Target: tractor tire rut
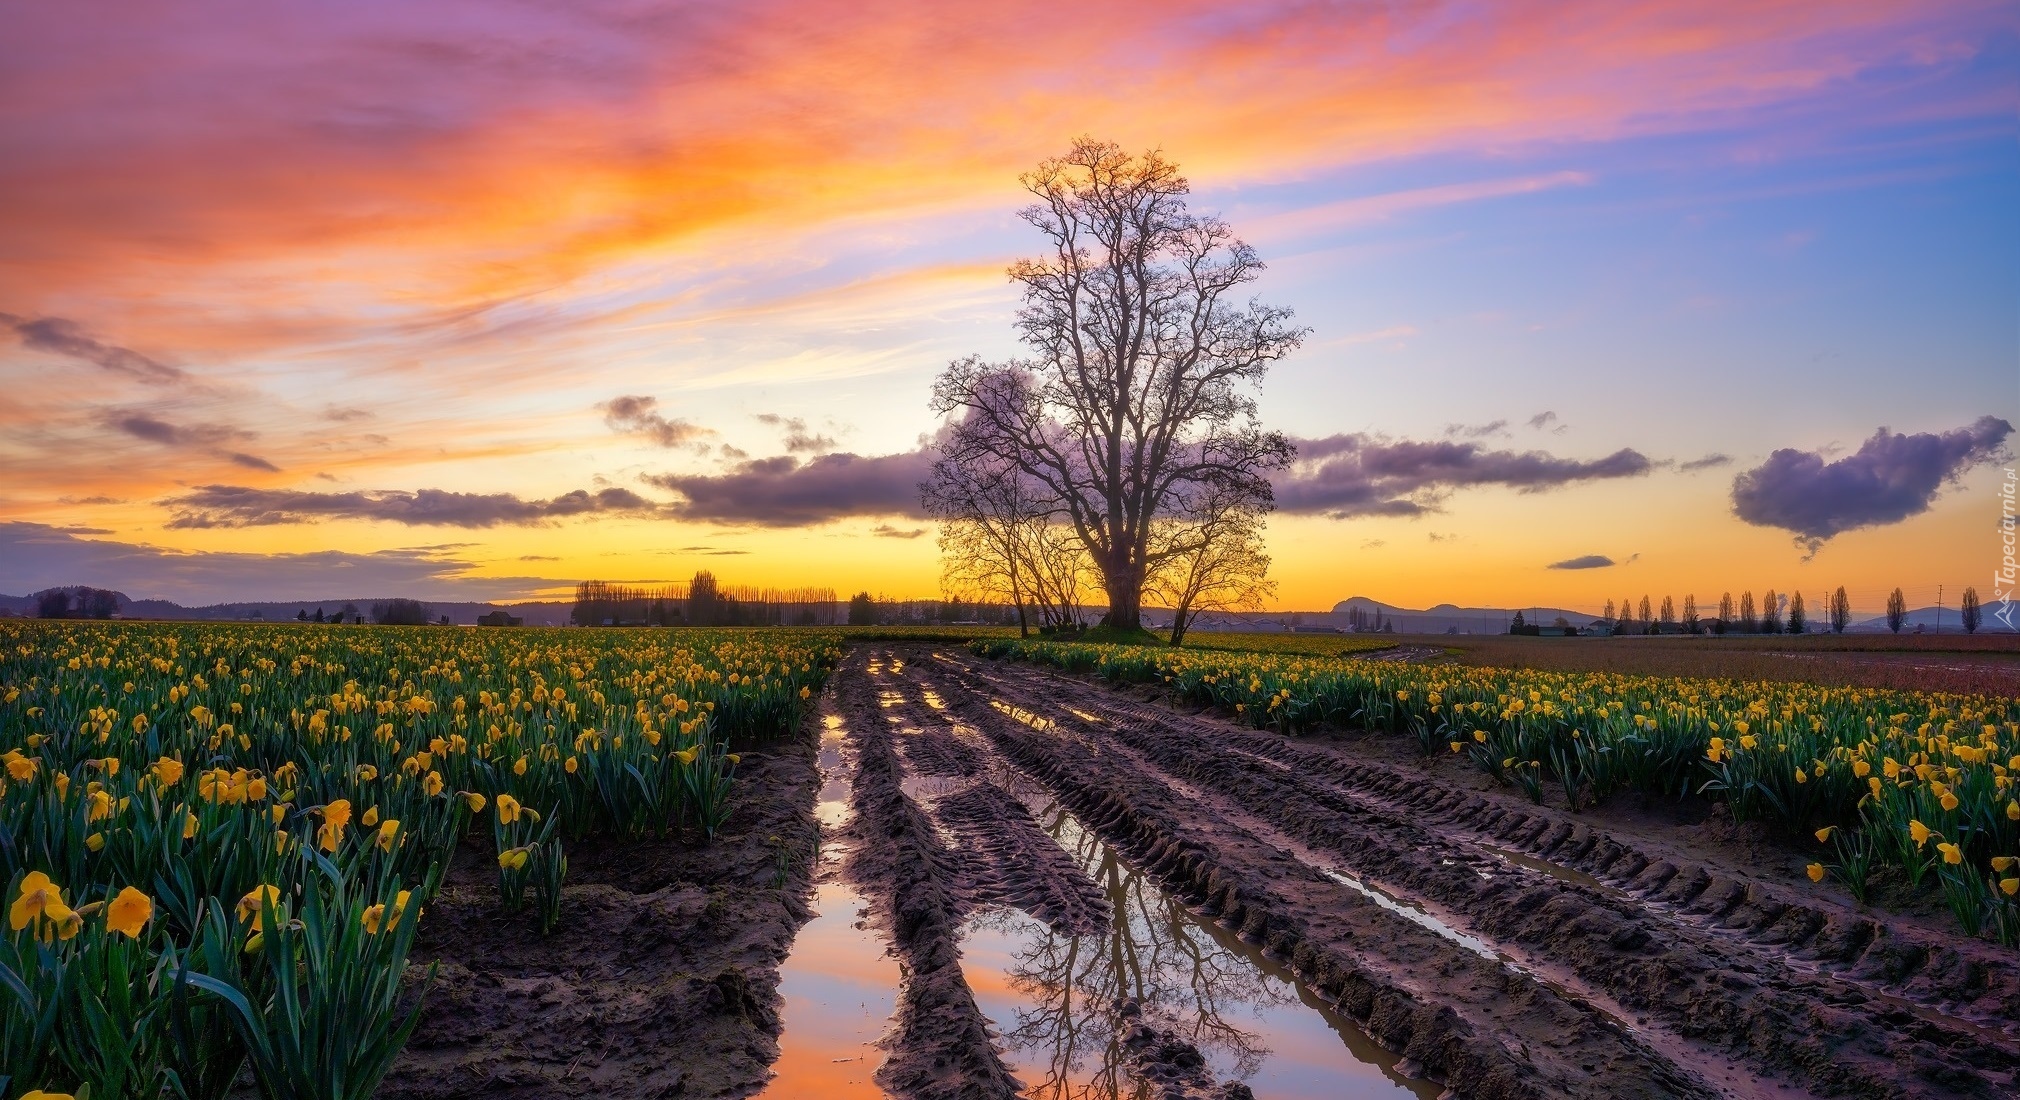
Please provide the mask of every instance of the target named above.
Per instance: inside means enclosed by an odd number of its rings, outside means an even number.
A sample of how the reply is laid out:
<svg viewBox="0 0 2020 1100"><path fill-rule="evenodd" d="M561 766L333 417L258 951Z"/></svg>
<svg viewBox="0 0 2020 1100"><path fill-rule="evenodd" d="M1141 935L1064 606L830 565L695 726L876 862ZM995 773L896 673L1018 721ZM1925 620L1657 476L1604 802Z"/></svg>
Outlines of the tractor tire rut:
<svg viewBox="0 0 2020 1100"><path fill-rule="evenodd" d="M1288 880L1288 871L1242 879L1238 845L1198 847L1221 829L1246 831L1304 851L1303 873L1343 872L1487 945L1571 994L1556 999L1582 1032L1633 1031L1604 1068L1554 1065L1530 1042L1527 1070L1551 1079L1549 1095L1580 1095L1580 1072L1605 1083L1594 1095L1788 1094L1901 1097L2012 1096L2020 1064L2020 969L2010 953L1980 942L1955 942L1909 922L1811 900L1719 864L1611 833L1590 819L1453 787L1424 772L1141 701L1057 672L942 652L932 664L959 688L940 692L1011 757L1060 788L1098 827L1134 830L1142 849L1203 889L1211 904L1231 908L1219 876L1237 878L1233 900L1265 936L1290 923L1299 900L1325 896L1299 886L1272 907L1269 879ZM1395 993L1443 1003L1473 1031L1507 1039L1491 1009L1454 994L1459 982L1414 989L1408 979L1421 948L1401 933L1387 942L1342 934L1327 943L1320 923L1295 931L1298 951L1316 938L1370 975L1390 972ZM1524 973L1499 998L1556 996ZM1164 814L1173 792L1183 793L1184 812ZM1652 1060L1645 1070L1632 1069L1627 1052ZM1447 1075L1463 1097L1484 1094ZM1134 768L1113 769L1106 759L1128 759Z"/></svg>

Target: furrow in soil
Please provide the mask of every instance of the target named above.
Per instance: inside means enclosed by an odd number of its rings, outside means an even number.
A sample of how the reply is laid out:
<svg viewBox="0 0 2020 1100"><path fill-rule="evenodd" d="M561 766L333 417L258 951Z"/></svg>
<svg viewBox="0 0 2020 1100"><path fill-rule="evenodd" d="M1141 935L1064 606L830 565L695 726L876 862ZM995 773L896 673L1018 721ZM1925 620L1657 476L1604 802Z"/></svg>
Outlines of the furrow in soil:
<svg viewBox="0 0 2020 1100"><path fill-rule="evenodd" d="M1040 780L1089 825L1240 933L1289 961L1310 989L1347 1009L1376 1038L1460 1096L1491 1100L1507 1097L1694 1097L1720 1095L1717 1088L1661 1055L1595 1008L1392 911L1243 827L1222 798L1208 797L1157 775L1105 734L1070 713L1079 703L1034 695L1004 706L998 691L952 661L934 661L931 674L955 717L985 734L999 751ZM1086 693L1062 679L1061 691Z"/></svg>
<svg viewBox="0 0 2020 1100"><path fill-rule="evenodd" d="M1129 752L1188 788L1216 795L1291 837L1337 869L1402 899L1545 974L1554 971L1628 1009L1658 1047L1684 1051L1670 1037L1740 1060L1763 1079L1719 1081L1728 1091L1758 1091L1777 1079L1818 1095L1913 1097L2011 1095L2016 1067L2016 971L2010 953L1828 903L1805 900L1737 870L1617 836L1587 819L1444 784L1420 770L1353 759L1349 750L1316 747L1207 716L1181 714L1042 669L972 662L963 655L942 655L941 666L983 695L1097 751Z"/></svg>

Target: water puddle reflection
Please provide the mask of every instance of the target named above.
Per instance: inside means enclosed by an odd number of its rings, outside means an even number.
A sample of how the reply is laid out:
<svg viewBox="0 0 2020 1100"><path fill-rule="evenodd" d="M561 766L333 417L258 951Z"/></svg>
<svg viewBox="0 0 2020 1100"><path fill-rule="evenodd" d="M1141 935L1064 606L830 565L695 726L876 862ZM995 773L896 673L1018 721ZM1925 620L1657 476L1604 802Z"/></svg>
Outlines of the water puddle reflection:
<svg viewBox="0 0 2020 1100"><path fill-rule="evenodd" d="M875 1044L890 1023L900 979L897 961L888 955L882 934L865 927L866 900L840 878L847 846L828 840L820 850L813 907L816 915L800 928L790 954L780 968L780 991L783 998L781 1052L773 1067L774 1076L760 1096L785 1100L816 1095L826 1100L880 1100L884 1095L872 1079L883 1058ZM824 782L815 808L826 838L849 820L851 788L842 756L843 722L838 715L826 715L818 758Z"/></svg>
<svg viewBox="0 0 2020 1100"><path fill-rule="evenodd" d="M1150 1024L1195 1044L1218 1080L1241 1079L1261 1098L1291 1100L1378 1097L1436 1097L1440 1086L1398 1077L1387 1069L1398 1057L1377 1047L1350 1019L1298 986L1287 970L1217 925L1194 914L1127 863L1063 809L1049 806L1037 817L1106 893L1118 916L1109 929L1095 935L1067 936L1018 911L994 909L972 918L963 938L963 966L978 1002L1000 1032L1005 1055L1035 1100L1148 1100L1161 1090L1128 1077L1115 1004L1121 998L1137 1000Z"/></svg>
<svg viewBox="0 0 2020 1100"><path fill-rule="evenodd" d="M1502 861L1564 881L1593 889L1605 889L1602 883L1591 875L1520 852L1483 842L1476 842L1477 846Z"/></svg>

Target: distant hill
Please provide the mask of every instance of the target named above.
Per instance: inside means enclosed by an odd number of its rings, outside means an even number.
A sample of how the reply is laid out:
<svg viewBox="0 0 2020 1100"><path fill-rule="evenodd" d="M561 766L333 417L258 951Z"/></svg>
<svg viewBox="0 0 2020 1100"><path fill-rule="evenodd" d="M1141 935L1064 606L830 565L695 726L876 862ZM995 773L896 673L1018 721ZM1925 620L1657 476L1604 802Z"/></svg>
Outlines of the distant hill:
<svg viewBox="0 0 2020 1100"><path fill-rule="evenodd" d="M1329 616L1307 616L1307 625L1332 625L1345 627L1351 614L1358 609L1365 617L1372 618L1378 614L1394 623L1397 631L1405 633L1443 633L1450 631L1469 633L1503 633L1518 610L1527 622L1549 625L1560 616L1577 626L1584 626L1599 617L1591 612L1551 607L1498 608L1492 607L1464 607L1445 602L1422 610L1381 603L1366 597L1356 596L1336 604ZM1330 619L1330 624L1320 624L1314 619Z"/></svg>
<svg viewBox="0 0 2020 1100"><path fill-rule="evenodd" d="M191 620L206 621L293 621L300 610L313 616L320 607L327 618L351 604L369 616L373 604L390 600L386 596L357 598L290 601L253 601L189 607L167 600L132 600L118 592L119 617L127 619ZM456 625L474 625L479 616L501 609L523 618L528 626L567 624L573 605L571 601L543 601L512 603L424 601L434 617L446 615ZM29 617L36 613L38 593L25 596L0 595L0 612Z"/></svg>
<svg viewBox="0 0 2020 1100"><path fill-rule="evenodd" d="M1935 606L1908 610L1903 633L1913 632L1919 625L1924 633L1934 632L1938 625L1939 612ZM2020 633L2005 626L1994 614L1999 605L1989 604L1983 607L1979 633ZM1963 633L1960 611L1955 605L1940 609L1940 632L1946 634ZM1867 619L1855 620L1848 625L1848 632L1864 633L1885 632L1889 630L1885 615ZM2012 617L2016 626L2020 626L2020 607L2016 607Z"/></svg>

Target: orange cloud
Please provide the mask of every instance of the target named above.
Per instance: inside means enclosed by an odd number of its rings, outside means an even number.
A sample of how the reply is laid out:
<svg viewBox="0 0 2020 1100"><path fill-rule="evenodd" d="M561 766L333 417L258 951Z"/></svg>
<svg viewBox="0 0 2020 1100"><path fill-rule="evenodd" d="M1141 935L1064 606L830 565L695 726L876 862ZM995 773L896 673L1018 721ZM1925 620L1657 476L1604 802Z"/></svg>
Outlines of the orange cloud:
<svg viewBox="0 0 2020 1100"><path fill-rule="evenodd" d="M954 5L801 1L644 15L626 5L580 4L533 15L445 4L377 11L259 6L206 19L148 5L118 16L123 33L85 36L56 8L24 14L10 35L11 112L0 119L12 165L0 171L0 238L8 241L0 301L36 304L107 291L135 314L170 313L182 303L154 282L169 270L231 271L251 313L287 313L287 291L257 276L369 287L380 305L437 308L536 292L623 257L663 250L715 230L760 235L865 211L1015 201L1011 176L1082 130L1169 147L1198 172L1259 179L1381 156L1659 131L1813 90L1879 64L1952 53L1968 40L1973 14L1908 2L1574 3L1503 10L1179 3ZM210 322L245 321L225 307Z"/></svg>

